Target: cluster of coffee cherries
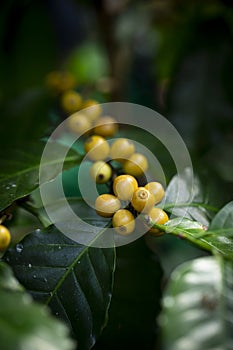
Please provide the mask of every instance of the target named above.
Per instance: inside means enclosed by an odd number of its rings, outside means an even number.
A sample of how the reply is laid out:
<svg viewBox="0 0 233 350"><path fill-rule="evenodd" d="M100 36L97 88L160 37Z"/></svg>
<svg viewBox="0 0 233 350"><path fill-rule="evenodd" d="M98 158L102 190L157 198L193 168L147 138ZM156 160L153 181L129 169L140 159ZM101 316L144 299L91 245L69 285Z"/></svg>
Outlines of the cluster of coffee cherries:
<svg viewBox="0 0 233 350"><path fill-rule="evenodd" d="M97 197L95 203L95 209L98 215L105 217L112 217L112 225L117 233L124 236L132 233L135 228L135 218L141 213L147 217L148 221L159 224L163 224L168 221L168 217L165 211L155 206L163 200L165 193L163 186L158 182L149 182L144 186L140 186L140 180L144 175L148 168L148 163L147 159L143 154L135 152L135 147L133 142L125 138L118 138L110 145L106 139L99 135L92 135L86 141L84 147L88 157L93 163L90 169L90 174L93 180L98 184L109 183L110 193L102 194ZM112 164L113 161L120 163L121 167L121 174L117 174ZM158 229L147 226L149 233L156 235L161 234Z"/></svg>
<svg viewBox="0 0 233 350"><path fill-rule="evenodd" d="M121 235L127 235L132 233L135 228L135 218L139 213L146 214L151 221L158 224L163 224L168 221L168 216L163 210L154 206L157 204L164 198L164 190L162 186L159 182L150 182L143 186L138 186L138 183L135 177L127 174L123 174L116 177L113 182L113 190L114 194L103 194L98 196L95 203L96 212L101 216L106 217L112 217L112 225L116 232ZM158 235L159 229L148 227L148 232Z"/></svg>
<svg viewBox="0 0 233 350"><path fill-rule="evenodd" d="M69 116L67 120L67 126L68 130L75 134L80 135L85 134L88 130L93 129L95 134L101 134L106 137L110 137L117 132L118 126L113 117L109 116L102 116L102 109L100 104L95 99L85 98L81 93L77 91L77 82L74 76L70 72L64 71L51 71L46 78L46 84L53 93L58 96L60 107L65 114L66 117ZM103 122L107 124L103 129L102 126ZM107 126L111 123L110 127Z"/></svg>
<svg viewBox="0 0 233 350"><path fill-rule="evenodd" d="M8 247L10 243L11 239L11 235L10 232L4 225L0 224L0 252L4 252Z"/></svg>
<svg viewBox="0 0 233 350"><path fill-rule="evenodd" d="M96 199L95 204L95 209L98 214L103 217L112 217L112 225L117 233L124 236L132 233L135 228L135 218L141 213L148 218L148 232L156 236L160 234L159 230L150 226L149 223L163 224L168 221L168 217L166 213L155 205L161 202L164 196L164 190L162 185L158 181L150 182L145 185L145 180L142 185L141 180L148 169L148 160L144 155L136 151L134 143L125 138L119 138L110 143L107 139L112 137L117 133L119 126L115 118L104 114L101 106L96 100L90 99L85 99L77 90L77 82L73 75L68 72L64 72L54 71L49 74L46 79L47 86L59 97L60 102L60 106L67 115L66 126L69 132L79 136L81 135L85 138L84 147L88 159L93 162L90 171L92 179L98 184L105 184L109 185L109 193L99 195ZM119 166L115 167L116 162Z"/></svg>

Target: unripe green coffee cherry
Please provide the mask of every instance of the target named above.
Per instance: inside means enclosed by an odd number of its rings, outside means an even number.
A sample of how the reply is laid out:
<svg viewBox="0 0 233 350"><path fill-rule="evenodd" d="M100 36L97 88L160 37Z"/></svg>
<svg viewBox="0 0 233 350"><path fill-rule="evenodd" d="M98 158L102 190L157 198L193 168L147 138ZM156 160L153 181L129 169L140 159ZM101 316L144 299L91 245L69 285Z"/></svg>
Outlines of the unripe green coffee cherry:
<svg viewBox="0 0 233 350"><path fill-rule="evenodd" d="M112 175L112 170L109 164L108 164L103 161L98 161L94 163L93 163L90 169L90 174L92 178L96 183L101 184L105 183L109 181Z"/></svg>
<svg viewBox="0 0 233 350"><path fill-rule="evenodd" d="M103 160L107 158L109 154L109 145L107 141L102 137L97 135L92 135L94 136L89 137L85 143L84 146L85 151L87 154L87 156L90 160L95 161Z"/></svg>
<svg viewBox="0 0 233 350"><path fill-rule="evenodd" d="M103 194L99 196L98 196L95 202L95 209L98 215L105 217L111 217L116 211L120 209L121 205L121 204L118 198L113 195L109 194Z"/></svg>
<svg viewBox="0 0 233 350"><path fill-rule="evenodd" d="M135 222L133 214L129 211L125 209L119 209L114 215L112 219L112 224L115 230L118 234L123 235L123 236L128 235L134 231L135 227Z"/></svg>
<svg viewBox="0 0 233 350"><path fill-rule="evenodd" d="M153 207L155 203L155 200L153 195L144 187L138 187L138 188L134 193L131 202L132 205L136 211L144 213L148 213Z"/></svg>
<svg viewBox="0 0 233 350"><path fill-rule="evenodd" d="M139 153L134 153L130 158L123 163L123 168L124 172L133 176L138 177L142 176L147 170L148 168L148 163L147 158L143 155Z"/></svg>
<svg viewBox="0 0 233 350"><path fill-rule="evenodd" d="M148 216L153 223L162 225L166 223L169 219L165 211L159 208L155 207L151 209L151 210L148 214ZM165 233L161 231L157 228L150 227L148 232L152 235L154 236L158 236L163 234Z"/></svg>
<svg viewBox="0 0 233 350"><path fill-rule="evenodd" d="M116 196L120 199L125 201L130 200L131 200L135 191L138 187L138 185L137 181L133 176L124 174L126 175L121 175L115 178L113 184L113 191Z"/></svg>
<svg viewBox="0 0 233 350"><path fill-rule="evenodd" d="M94 132L96 135L100 135L104 137L111 137L115 135L115 134L118 130L118 124L115 118L108 116L104 116L97 120L97 121L94 128Z"/></svg>
<svg viewBox="0 0 233 350"><path fill-rule="evenodd" d="M157 204L163 200L165 194L163 186L158 182L149 182L149 183L145 185L145 188L149 190L154 196L155 200L155 204Z"/></svg>
<svg viewBox="0 0 233 350"><path fill-rule="evenodd" d="M72 114L67 120L67 126L69 130L75 134L80 135L81 135L87 132L91 127L91 122L88 120L86 115L79 112Z"/></svg>
<svg viewBox="0 0 233 350"><path fill-rule="evenodd" d="M110 157L114 160L118 161L119 162L123 162L131 157L135 151L135 147L133 143L129 140L124 138L119 138L112 143L110 150Z"/></svg>
<svg viewBox="0 0 233 350"><path fill-rule="evenodd" d="M5 251L8 247L10 243L11 239L11 235L10 232L5 226L1 225L0 226L0 252L1 252Z"/></svg>

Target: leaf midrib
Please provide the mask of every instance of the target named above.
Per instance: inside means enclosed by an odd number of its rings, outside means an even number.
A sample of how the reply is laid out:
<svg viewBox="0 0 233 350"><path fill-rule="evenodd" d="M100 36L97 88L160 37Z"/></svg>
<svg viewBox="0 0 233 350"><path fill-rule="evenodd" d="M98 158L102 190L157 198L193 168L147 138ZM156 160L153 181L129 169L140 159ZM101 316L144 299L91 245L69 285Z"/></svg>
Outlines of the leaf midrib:
<svg viewBox="0 0 233 350"><path fill-rule="evenodd" d="M51 300L59 289L67 277L71 272L73 268L82 257L89 249L94 242L95 242L97 238L99 238L107 227L111 224L107 224L98 234L90 243L90 244L83 249L80 254L77 255L77 256L69 266L66 270L64 274L62 276L58 281L53 291L50 292L52 293L50 296L47 300L46 302L47 306L49 304Z"/></svg>

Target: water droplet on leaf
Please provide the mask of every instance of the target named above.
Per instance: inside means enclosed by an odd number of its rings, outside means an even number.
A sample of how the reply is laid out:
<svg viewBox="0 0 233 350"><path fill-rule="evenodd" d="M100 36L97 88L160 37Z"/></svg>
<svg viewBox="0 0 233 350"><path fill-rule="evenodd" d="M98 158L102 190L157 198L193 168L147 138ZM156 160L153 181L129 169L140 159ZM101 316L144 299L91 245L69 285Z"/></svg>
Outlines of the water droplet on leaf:
<svg viewBox="0 0 233 350"><path fill-rule="evenodd" d="M22 243L18 243L16 246L16 250L19 254L20 253L23 251L23 244Z"/></svg>

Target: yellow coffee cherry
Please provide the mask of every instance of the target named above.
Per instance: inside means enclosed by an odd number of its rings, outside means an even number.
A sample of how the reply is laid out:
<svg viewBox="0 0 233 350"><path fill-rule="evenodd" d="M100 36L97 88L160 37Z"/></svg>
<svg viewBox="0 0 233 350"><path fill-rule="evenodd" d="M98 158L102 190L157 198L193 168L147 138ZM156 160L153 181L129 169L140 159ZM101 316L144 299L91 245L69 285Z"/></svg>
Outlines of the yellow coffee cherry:
<svg viewBox="0 0 233 350"><path fill-rule="evenodd" d="M166 223L169 219L168 216L165 211L159 208L155 207L151 209L151 210L148 214L149 217L153 223L162 225ZM161 231L157 228L150 227L148 232L152 235L157 236L164 234L165 233Z"/></svg>
<svg viewBox="0 0 233 350"><path fill-rule="evenodd" d="M133 214L129 211L125 209L120 209L113 215L112 222L113 227L117 233L124 236L128 235L134 231L135 227L135 222Z"/></svg>
<svg viewBox="0 0 233 350"><path fill-rule="evenodd" d="M0 226L0 252L1 252L5 251L8 247L10 243L11 239L11 235L10 232L5 226L1 225Z"/></svg>
<svg viewBox="0 0 233 350"><path fill-rule="evenodd" d="M111 137L115 135L115 134L118 130L118 124L115 118L108 116L104 116L97 120L97 121L94 128L94 133L105 137Z"/></svg>
<svg viewBox="0 0 233 350"><path fill-rule="evenodd" d="M59 93L74 88L76 84L76 80L74 76L71 73L62 71L51 71L46 77L46 85L51 89Z"/></svg>
<svg viewBox="0 0 233 350"><path fill-rule="evenodd" d="M157 204L162 201L163 197L164 199L165 192L163 186L158 182L149 182L149 183L145 185L145 188L151 192L154 196L155 200L155 204Z"/></svg>
<svg viewBox="0 0 233 350"><path fill-rule="evenodd" d="M80 135L84 134L85 133L89 130L91 129L91 123L88 119L87 116L79 112L72 114L67 120L67 126L69 130L75 134Z"/></svg>
<svg viewBox="0 0 233 350"><path fill-rule="evenodd" d="M61 105L64 111L68 113L72 113L77 111L81 108L82 104L82 99L81 95L77 92L73 90L68 90L62 95L61 100Z"/></svg>
<svg viewBox="0 0 233 350"><path fill-rule="evenodd" d="M148 168L148 163L147 158L143 155L139 153L134 153L130 158L123 163L123 170L124 172L133 176L138 177L142 176L146 171Z"/></svg>
<svg viewBox="0 0 233 350"><path fill-rule="evenodd" d="M105 183L109 181L112 175L112 169L109 164L108 164L103 161L98 161L94 163L93 163L90 169L90 174L92 178L96 183L101 184Z"/></svg>
<svg viewBox="0 0 233 350"><path fill-rule="evenodd" d="M102 113L102 109L101 105L95 100L89 99L87 100L85 100L82 105L82 109L86 109L82 111L84 112L82 113L86 114L89 120L92 121L96 120L101 114Z"/></svg>
<svg viewBox="0 0 233 350"><path fill-rule="evenodd" d="M109 150L110 148L108 143L103 137L96 135L92 135L94 136L89 137L85 143L84 146L85 151L87 154L87 156L90 160L95 161L103 160L107 158L109 154Z"/></svg>
<svg viewBox="0 0 233 350"><path fill-rule="evenodd" d="M112 143L110 150L110 157L115 160L121 162L123 162L131 157L135 151L135 147L133 143L129 140L124 138L119 138Z"/></svg>
<svg viewBox="0 0 233 350"><path fill-rule="evenodd" d="M102 216L103 217L111 217L116 211L120 209L121 205L121 204L118 198L113 195L109 194L101 194L103 195L98 196L95 202L95 209L98 215Z"/></svg>
<svg viewBox="0 0 233 350"><path fill-rule="evenodd" d="M138 185L137 181L133 176L124 174L126 175L121 175L115 178L113 184L113 191L116 196L120 199L125 201L130 200L131 200L135 191L138 187Z"/></svg>
<svg viewBox="0 0 233 350"><path fill-rule="evenodd" d="M153 195L144 187L138 187L138 188L134 193L131 202L132 205L136 211L144 213L148 213L153 207L155 203L155 200Z"/></svg>

